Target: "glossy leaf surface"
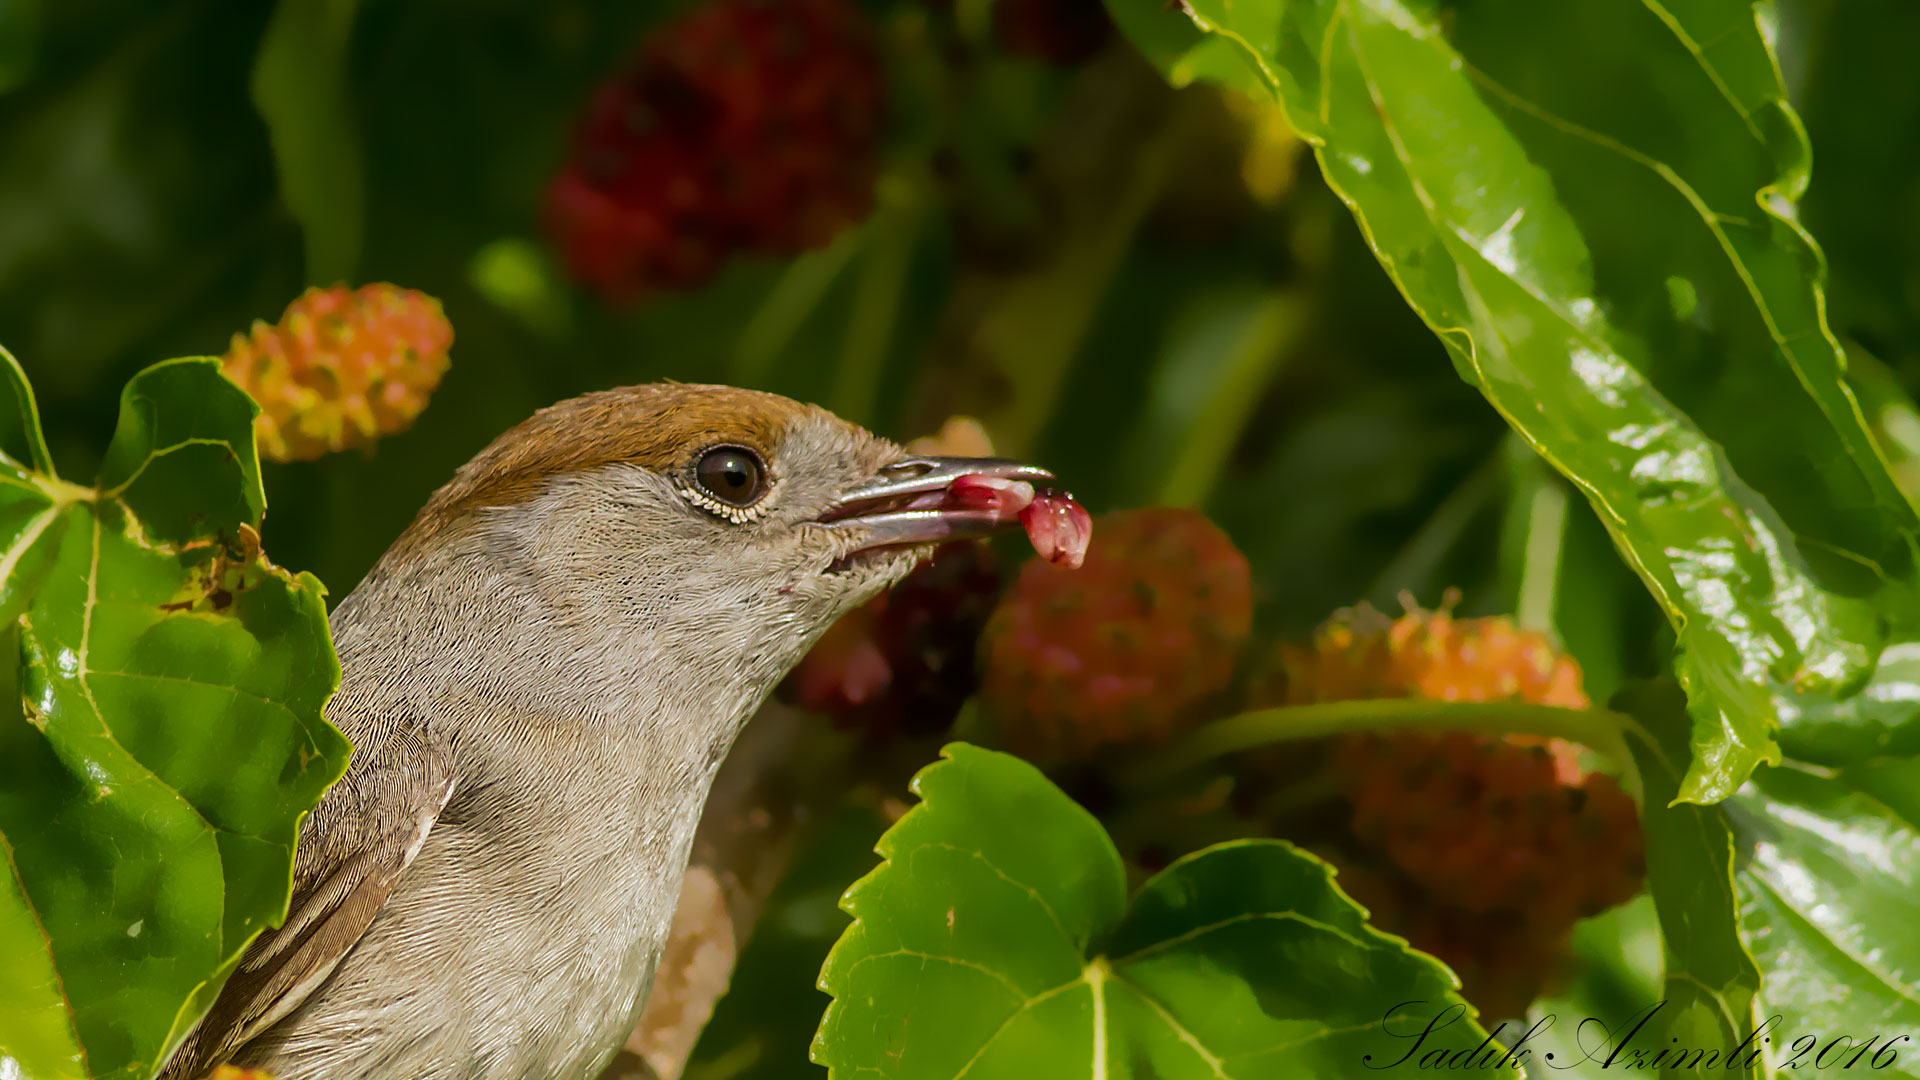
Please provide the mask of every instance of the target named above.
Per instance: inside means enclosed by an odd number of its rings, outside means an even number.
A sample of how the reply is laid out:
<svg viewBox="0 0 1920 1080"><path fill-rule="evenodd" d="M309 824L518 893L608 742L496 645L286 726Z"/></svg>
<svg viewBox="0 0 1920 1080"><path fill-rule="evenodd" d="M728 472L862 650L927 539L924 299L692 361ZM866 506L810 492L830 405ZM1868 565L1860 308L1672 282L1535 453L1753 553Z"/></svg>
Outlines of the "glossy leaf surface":
<svg viewBox="0 0 1920 1080"><path fill-rule="evenodd" d="M206 1008L248 941L286 914L296 825L344 768L348 745L321 712L339 677L318 580L279 569L261 555L257 532L264 507L252 438L253 403L204 359L153 365L130 382L97 486L83 487L56 479L47 467L24 378L6 356L17 409L5 421L30 459L0 458L0 608L9 619L4 639L17 652L18 685L0 719L0 837L10 858L0 905L0 1075L10 1057L27 1076L145 1077Z"/></svg>
<svg viewBox="0 0 1920 1080"><path fill-rule="evenodd" d="M1471 381L1529 443L1584 491L1679 633L1675 664L1694 716L1692 764L1677 797L1703 803L1726 798L1757 764L1780 758L1773 736L1801 694L1843 698L1865 681L1885 640L1914 630L1918 518L1895 486L1843 379L1843 355L1824 322L1820 254L1796 222L1794 202L1808 181L1808 151L1750 4L1740 0L1638 5L1532 4L1506 0L1438 6L1416 0L1197 1L1184 9L1116 0L1120 24L1164 58L1180 19L1243 48L1360 222L1381 263Z"/></svg>
<svg viewBox="0 0 1920 1080"><path fill-rule="evenodd" d="M1472 1057L1485 1038L1442 965L1366 925L1364 911L1334 887L1329 866L1283 842L1243 841L1218 845L1178 861L1147 882L1129 904L1119 855L1099 823L1029 765L1007 755L955 743L912 784L922 801L884 835L878 847L886 862L848 891L842 906L856 918L827 959L820 983L833 997L812 1053L835 1076L950 1077L1243 1078L1358 1075L1426 1055ZM1518 1075L1498 1066L1479 1070L1486 1075Z"/></svg>
<svg viewBox="0 0 1920 1080"><path fill-rule="evenodd" d="M1781 1017L1771 1036L1779 1063L1802 1072L1856 1061L1849 1071L1920 1078L1920 923L1912 917L1920 876L1920 761L1906 759L1872 764L1830 776L1797 767L1763 770L1731 805L1750 853L1738 872L1741 932L1762 972L1761 1014Z"/></svg>

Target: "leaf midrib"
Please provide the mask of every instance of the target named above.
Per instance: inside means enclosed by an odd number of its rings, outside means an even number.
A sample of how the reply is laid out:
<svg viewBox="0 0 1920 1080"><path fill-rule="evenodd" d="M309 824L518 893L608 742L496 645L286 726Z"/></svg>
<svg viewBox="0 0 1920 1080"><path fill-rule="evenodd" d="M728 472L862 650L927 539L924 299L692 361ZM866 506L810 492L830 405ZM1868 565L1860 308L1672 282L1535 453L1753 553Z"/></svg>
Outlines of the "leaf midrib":
<svg viewBox="0 0 1920 1080"><path fill-rule="evenodd" d="M1192 1049L1218 1080L1237 1080L1225 1069L1232 1058L1258 1057L1284 1049L1292 1049L1356 1029L1323 1026L1323 1030L1305 1038L1226 1057L1214 1053L1200 1038L1181 1025L1163 1003L1120 970L1123 965L1234 925L1260 920L1292 921L1338 938L1355 947L1369 950L1372 946L1333 925L1295 911L1248 912L1188 930L1176 936L1151 943L1113 960L1101 953L1084 962L1078 977L1029 996L1018 992L1010 978L973 961L909 950L895 950L862 958L861 962L886 956L912 955L925 959L950 962L983 972L1021 997L1021 1004L1003 1020L950 1080L962 1080L1010 1026L1034 1006L1086 985L1094 995L1096 1007L1093 1037L1097 1046L1105 1047L1107 1034L1103 995L1106 983L1116 983L1140 998L1183 1044ZM1100 1051L1094 1059L1094 1080L1105 1080L1105 1053ZM1028 888L1016 879L1002 875L1012 885Z"/></svg>

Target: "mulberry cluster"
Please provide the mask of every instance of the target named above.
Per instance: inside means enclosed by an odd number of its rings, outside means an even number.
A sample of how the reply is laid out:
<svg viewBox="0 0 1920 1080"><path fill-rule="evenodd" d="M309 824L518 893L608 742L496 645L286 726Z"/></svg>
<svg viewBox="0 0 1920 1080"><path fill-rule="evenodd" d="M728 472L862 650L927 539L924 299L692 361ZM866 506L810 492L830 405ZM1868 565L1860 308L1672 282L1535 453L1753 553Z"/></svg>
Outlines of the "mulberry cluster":
<svg viewBox="0 0 1920 1080"><path fill-rule="evenodd" d="M1206 707L1227 687L1251 625L1251 589L1248 563L1224 533L1197 512L1175 509L1141 509L1105 515L1095 524L1096 542L1077 573L1058 573L1038 560L1029 563L996 608L983 636L982 699L1012 749L1038 762L1085 761L1107 746L1165 740L1207 719Z"/></svg>
<svg viewBox="0 0 1920 1080"><path fill-rule="evenodd" d="M1404 615L1392 619L1366 605L1340 611L1317 631L1310 648L1282 647L1277 681L1255 692L1284 704L1380 698L1414 697L1448 701L1519 700L1568 708L1588 707L1577 662L1557 652L1544 635L1522 630L1503 617L1457 620L1450 613L1452 597L1439 610L1427 611L1407 601Z"/></svg>
<svg viewBox="0 0 1920 1080"><path fill-rule="evenodd" d="M976 644L1001 585L998 568L987 545L972 540L941 545L931 558L893 588L835 623L778 689L782 700L832 717L837 727L862 730L877 737L932 734L947 730L976 687Z"/></svg>
<svg viewBox="0 0 1920 1080"><path fill-rule="evenodd" d="M1334 749L1335 770L1353 809L1351 828L1363 865L1361 890L1375 893L1380 923L1454 963L1473 1001L1497 1016L1516 1015L1547 984L1565 955L1565 944L1574 922L1625 902L1638 892L1644 873L1644 850L1636 805L1611 776L1585 771L1575 747L1561 740L1452 734L1403 733L1347 735ZM1292 704L1372 698L1415 697L1441 701L1519 700L1570 708L1587 707L1577 664L1539 634L1519 629L1508 618L1454 619L1446 609L1429 613L1411 605L1405 615L1392 620L1366 607L1342 613L1321 629L1310 649L1283 651L1281 701Z"/></svg>
<svg viewBox="0 0 1920 1080"><path fill-rule="evenodd" d="M1438 902L1473 912L1519 911L1540 922L1566 926L1627 901L1638 891L1645 866L1637 808L1612 777L1598 772L1582 776L1567 744L1451 734L1431 736L1353 736L1337 756L1354 808L1353 831L1360 841L1378 847Z"/></svg>
<svg viewBox="0 0 1920 1080"><path fill-rule="evenodd" d="M884 97L883 76L867 22L846 0L714 0L647 38L631 68L594 94L577 133L572 158L548 190L547 224L574 275L617 303L652 291L693 288L709 279L732 253L790 254L822 245L840 229L868 214L877 170Z"/></svg>
<svg viewBox="0 0 1920 1080"><path fill-rule="evenodd" d="M417 417L448 368L453 331L437 299L388 284L371 284L352 291L344 286L309 289L288 306L277 325L256 321L248 334L236 334L222 361L222 371L250 394L261 407L255 432L262 456L275 461L307 460L347 448L370 446L377 438L407 429Z"/></svg>

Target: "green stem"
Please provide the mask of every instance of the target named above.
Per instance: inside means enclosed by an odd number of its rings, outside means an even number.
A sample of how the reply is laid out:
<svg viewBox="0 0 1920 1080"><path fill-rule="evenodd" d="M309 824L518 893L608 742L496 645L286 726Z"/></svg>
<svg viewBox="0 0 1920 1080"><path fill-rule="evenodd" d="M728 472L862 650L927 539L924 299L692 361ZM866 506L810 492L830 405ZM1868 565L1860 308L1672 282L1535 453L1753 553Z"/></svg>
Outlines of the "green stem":
<svg viewBox="0 0 1920 1080"><path fill-rule="evenodd" d="M872 427L878 389L898 319L919 222L916 204L904 193L879 212L867 228L872 233L854 290L842 354L828 402L834 413L853 422Z"/></svg>
<svg viewBox="0 0 1920 1080"><path fill-rule="evenodd" d="M1552 631L1558 582L1568 509L1568 494L1556 477L1548 477L1532 491L1527 510L1528 523L1516 612L1516 623L1525 630Z"/></svg>
<svg viewBox="0 0 1920 1080"><path fill-rule="evenodd" d="M1501 477L1502 453L1497 451L1475 468L1441 503L1363 593L1373 603L1387 608L1403 590L1419 591L1420 586L1428 585L1441 561L1451 552L1475 517L1483 510L1498 488Z"/></svg>
<svg viewBox="0 0 1920 1080"><path fill-rule="evenodd" d="M795 258L739 335L731 357L728 374L734 384L748 386L762 386L773 365L805 320L818 306L825 293L859 247L867 229L863 226L842 231L827 247L800 255Z"/></svg>
<svg viewBox="0 0 1920 1080"><path fill-rule="evenodd" d="M1572 709L1521 702L1441 702L1407 698L1358 700L1257 710L1207 725L1152 759L1125 772L1119 779L1127 787L1151 787L1213 759L1275 743L1363 732L1410 731L1546 736L1576 742L1610 758L1637 781L1633 759L1626 746L1625 734L1638 727L1630 716L1601 709Z"/></svg>
<svg viewBox="0 0 1920 1080"><path fill-rule="evenodd" d="M1185 439L1177 448L1165 472L1158 501L1163 506L1194 507L1206 504L1253 412L1276 373L1290 345L1306 326L1307 298L1297 289L1285 289L1266 296L1253 308L1233 344L1206 399L1187 425Z"/></svg>

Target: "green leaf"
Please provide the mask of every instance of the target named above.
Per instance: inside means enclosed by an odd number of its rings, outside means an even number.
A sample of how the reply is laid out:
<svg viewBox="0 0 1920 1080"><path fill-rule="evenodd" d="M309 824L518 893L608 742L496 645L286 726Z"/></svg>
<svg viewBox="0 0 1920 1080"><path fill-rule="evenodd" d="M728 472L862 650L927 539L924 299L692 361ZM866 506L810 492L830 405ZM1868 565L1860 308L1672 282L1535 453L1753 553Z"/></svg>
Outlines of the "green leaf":
<svg viewBox="0 0 1920 1080"><path fill-rule="evenodd" d="M1870 428L1889 461L1895 481L1911 501L1920 498L1920 410L1892 370L1860 345L1850 342L1847 350L1849 384L1859 401Z"/></svg>
<svg viewBox="0 0 1920 1080"><path fill-rule="evenodd" d="M1668 1068L1663 1076L1764 1076L1748 1061L1755 1038L1760 974L1739 933L1733 877L1734 837L1723 808L1676 802L1686 757L1689 724L1684 696L1674 683L1664 680L1632 687L1613 698L1612 707L1630 713L1639 725L1628 730L1626 739L1643 786L1642 821L1646 845L1647 879L1659 919L1664 952L1663 1007L1652 1019L1653 1033L1643 1032L1627 1044L1654 1047L1680 1046L1719 1054L1694 1071ZM1617 1050L1622 1018L1610 1018L1608 1055Z"/></svg>
<svg viewBox="0 0 1920 1080"><path fill-rule="evenodd" d="M344 769L348 743L322 716L339 675L318 580L287 573L260 555L257 532L264 507L252 435L253 403L208 358L153 365L131 381L97 487L73 486L9 457L0 460L0 610L17 653L18 690L0 719L0 839L12 874L0 886L0 1051L31 1076L146 1077L209 1006L248 941L286 915L297 824ZM28 445L42 446L29 389L11 357L4 358L19 409L7 419Z"/></svg>
<svg viewBox="0 0 1920 1080"><path fill-rule="evenodd" d="M1820 170L1805 199L1806 222L1828 255L1833 286L1831 316L1836 330L1866 343L1892 364L1909 373L1920 359L1920 212L1920 140L1892 134L1920 130L1920 81L1910 77L1914 43L1920 40L1920 7L1905 0L1846 0L1791 8L1819 7L1825 17L1802 37L1812 45L1801 99Z"/></svg>
<svg viewBox="0 0 1920 1080"><path fill-rule="evenodd" d="M1167 74L1170 84L1181 87L1196 81L1213 81L1252 94L1263 94L1269 86L1258 65L1238 43L1221 36L1203 33L1187 20L1163 18L1164 12L1125 0L1107 0L1108 12L1130 40L1154 65Z"/></svg>
<svg viewBox="0 0 1920 1080"><path fill-rule="evenodd" d="M1841 765L1877 757L1920 754L1920 641L1891 644L1882 653L1870 682L1858 692L1845 697L1806 695L1793 703L1779 739L1791 758L1818 764Z"/></svg>
<svg viewBox="0 0 1920 1080"><path fill-rule="evenodd" d="M350 280L361 248L364 207L364 167L347 84L347 51L358 0L280 0L256 59L252 85L253 102L268 125L283 197L304 229L309 284L329 285Z"/></svg>
<svg viewBox="0 0 1920 1080"><path fill-rule="evenodd" d="M883 864L849 890L841 905L856 919L830 953L820 983L834 997L814 1043L813 1058L836 1076L951 1077L1250 1078L1362 1075L1361 1070L1450 1055L1501 1054L1473 1019L1444 966L1365 924L1365 913L1334 886L1329 866L1281 841L1242 841L1215 846L1177 862L1150 880L1128 905L1120 856L1096 820L1020 759L956 742L912 782L922 801L881 837Z"/></svg>
<svg viewBox="0 0 1920 1080"><path fill-rule="evenodd" d="M1911 917L1920 882L1920 759L1877 763L1829 776L1800 766L1762 770L1730 806L1752 853L1739 868L1740 930L1761 971L1761 1013L1781 1017L1771 1035L1780 1063L1797 1058L1799 1069L1857 1061L1852 1069L1890 1076L1920 1077L1920 1048L1912 1039L1920 1030L1920 925Z"/></svg>
<svg viewBox="0 0 1920 1080"><path fill-rule="evenodd" d="M1820 254L1793 217L1809 173L1806 144L1748 0L1690 0L1686 4L1548 4L1495 0L1438 8L1422 0L1204 1L1165 10L1154 0L1115 1L1131 11L1123 27L1181 19L1246 47L1403 293L1451 352L1458 368L1532 445L1585 492L1678 631L1676 666L1694 717L1691 765L1676 797L1703 804L1727 797L1758 763L1780 760L1772 734L1800 693L1841 696L1865 682L1888 632L1914 628L1918 518L1893 482L1844 381L1842 352L1824 322Z"/></svg>
<svg viewBox="0 0 1920 1080"><path fill-rule="evenodd" d="M1534 1077L1543 1074L1563 1080L1612 1080L1624 1070L1620 1062L1607 1068L1605 1056L1583 1053L1582 1037L1590 1050L1594 1042L1591 1021L1586 1032L1580 1030L1581 1022L1593 1018L1614 1027L1659 1000L1660 935L1656 911L1651 896L1644 892L1629 903L1578 923L1573 930L1571 981L1554 995L1538 999L1528 1010L1528 1024L1541 1026L1527 1044L1536 1048L1534 1061L1541 1061L1548 1052L1555 1056L1546 1069L1534 1069Z"/></svg>

